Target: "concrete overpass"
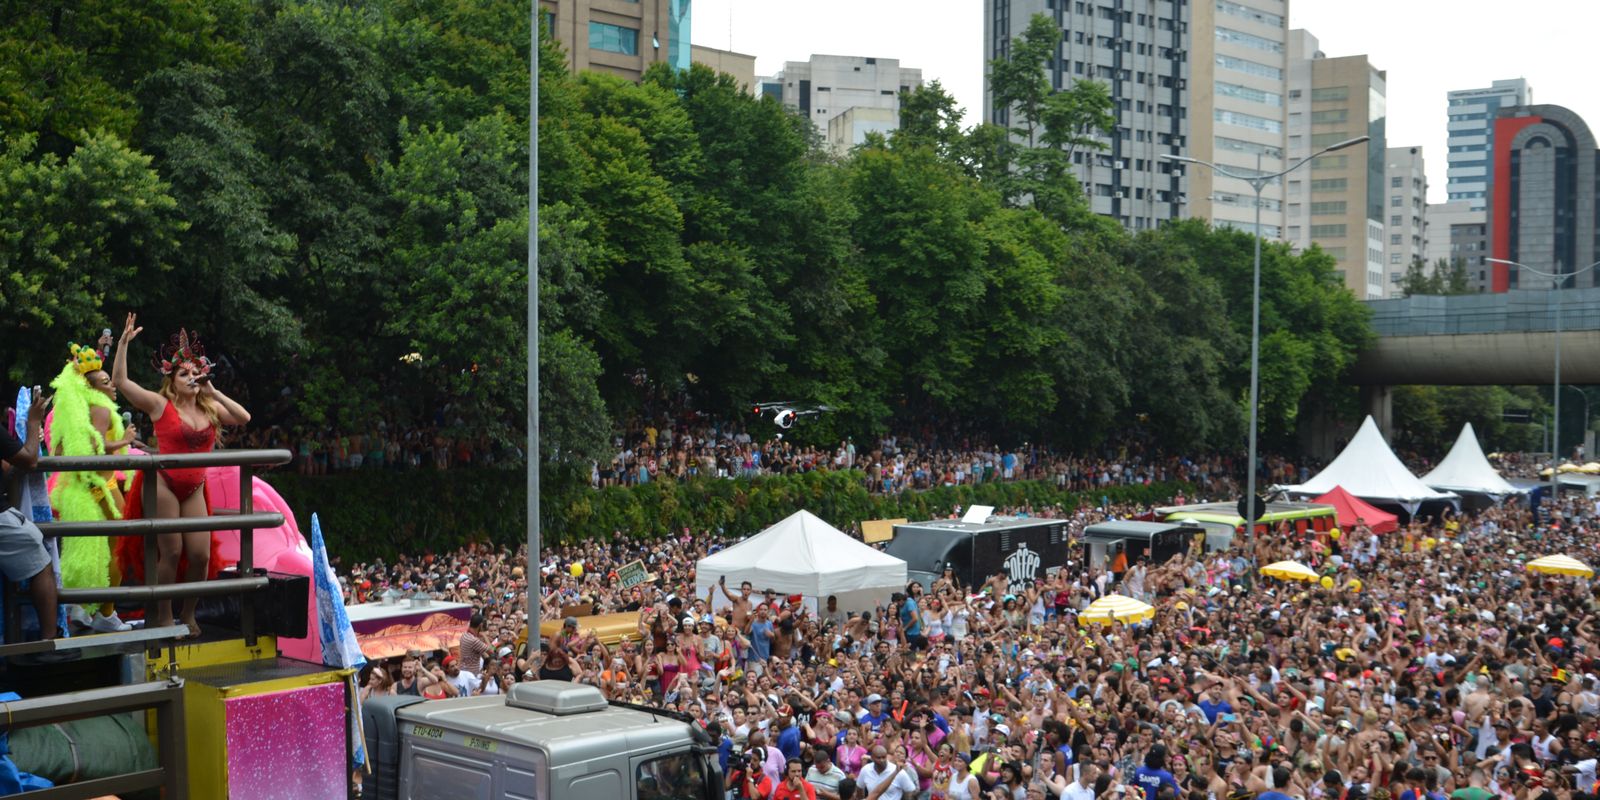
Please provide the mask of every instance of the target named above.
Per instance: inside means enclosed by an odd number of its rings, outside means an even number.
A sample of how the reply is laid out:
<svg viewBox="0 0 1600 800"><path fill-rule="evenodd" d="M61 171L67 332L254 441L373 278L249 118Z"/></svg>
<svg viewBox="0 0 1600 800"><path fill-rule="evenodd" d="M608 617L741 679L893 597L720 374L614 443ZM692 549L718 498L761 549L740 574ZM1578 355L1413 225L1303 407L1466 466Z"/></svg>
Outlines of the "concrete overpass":
<svg viewBox="0 0 1600 800"><path fill-rule="evenodd" d="M1378 338L1373 346L1359 355L1346 380L1362 387L1363 404L1387 436L1392 428L1390 387L1398 385L1548 385L1554 382L1555 319L1554 290L1519 290L1504 293L1449 296L1423 296L1367 302ZM1600 385L1600 288L1566 288L1561 309L1562 384Z"/></svg>

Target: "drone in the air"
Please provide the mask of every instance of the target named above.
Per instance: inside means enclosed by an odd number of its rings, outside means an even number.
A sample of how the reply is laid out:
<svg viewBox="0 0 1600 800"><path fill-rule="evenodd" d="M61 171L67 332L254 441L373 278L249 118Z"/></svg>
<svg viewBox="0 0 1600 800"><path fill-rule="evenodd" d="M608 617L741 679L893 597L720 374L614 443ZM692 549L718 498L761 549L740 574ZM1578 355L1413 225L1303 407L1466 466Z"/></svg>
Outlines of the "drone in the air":
<svg viewBox="0 0 1600 800"><path fill-rule="evenodd" d="M816 415L834 410L828 405L820 405L798 407L792 400L783 402L757 403L752 405L752 412L755 416L760 417L770 413L774 424L783 429L790 429L800 417Z"/></svg>

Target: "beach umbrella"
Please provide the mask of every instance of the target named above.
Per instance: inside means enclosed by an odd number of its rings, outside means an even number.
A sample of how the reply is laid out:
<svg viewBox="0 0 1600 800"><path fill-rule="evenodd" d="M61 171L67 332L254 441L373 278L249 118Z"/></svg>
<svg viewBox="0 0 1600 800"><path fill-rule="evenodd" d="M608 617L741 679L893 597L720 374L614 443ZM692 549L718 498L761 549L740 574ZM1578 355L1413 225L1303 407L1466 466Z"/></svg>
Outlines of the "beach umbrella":
<svg viewBox="0 0 1600 800"><path fill-rule="evenodd" d="M1127 624L1146 621L1154 617L1155 609L1150 605L1123 595L1111 594L1096 600L1086 609L1078 615L1079 624L1101 624L1108 625L1114 622L1121 622Z"/></svg>
<svg viewBox="0 0 1600 800"><path fill-rule="evenodd" d="M1527 562L1524 567L1530 571L1550 574L1576 576L1588 578L1594 575L1593 569L1575 559L1565 555L1550 555Z"/></svg>
<svg viewBox="0 0 1600 800"><path fill-rule="evenodd" d="M1286 580L1292 580L1314 582L1319 580L1318 574L1307 566L1293 561L1279 561L1261 568L1261 574Z"/></svg>

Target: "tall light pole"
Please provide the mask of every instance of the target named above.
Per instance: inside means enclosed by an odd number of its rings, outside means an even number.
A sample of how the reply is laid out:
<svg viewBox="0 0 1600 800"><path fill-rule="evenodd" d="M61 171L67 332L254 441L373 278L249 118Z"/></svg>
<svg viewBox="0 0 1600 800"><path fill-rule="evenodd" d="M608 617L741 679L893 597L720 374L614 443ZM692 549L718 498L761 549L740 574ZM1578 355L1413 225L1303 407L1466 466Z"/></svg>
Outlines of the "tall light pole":
<svg viewBox="0 0 1600 800"><path fill-rule="evenodd" d="M1552 279L1554 314L1554 338L1553 413L1554 417L1551 434L1552 459L1551 470L1551 503L1555 502L1559 493L1558 484L1558 469L1561 458L1559 443L1560 409L1562 308L1566 279L1576 277L1600 266L1600 261L1574 271L1565 273L1539 270L1518 262L1506 259L1488 258L1488 262L1507 265Z"/></svg>
<svg viewBox="0 0 1600 800"><path fill-rule="evenodd" d="M1371 137L1364 135L1333 144L1277 173L1263 174L1261 169L1262 153L1257 153L1257 167L1253 176L1240 175L1211 162L1184 156L1164 154L1160 158L1170 161L1188 163L1208 167L1216 174L1244 181L1251 186L1255 194L1251 340L1250 371L1246 520L1249 536L1254 537L1255 522L1259 517L1257 486L1257 429L1259 386L1259 343L1261 260L1261 195L1264 188L1272 182L1327 153L1351 147L1368 141Z"/></svg>
<svg viewBox="0 0 1600 800"><path fill-rule="evenodd" d="M540 34L542 9L538 2L533 2L531 12L530 61L530 86L529 172L528 199L529 205L527 290L527 382L526 407L527 449L525 454L527 555L524 568L528 586L527 616L529 652L536 655L540 650L540 596L541 592L540 551L541 541L540 518L539 390L538 183Z"/></svg>

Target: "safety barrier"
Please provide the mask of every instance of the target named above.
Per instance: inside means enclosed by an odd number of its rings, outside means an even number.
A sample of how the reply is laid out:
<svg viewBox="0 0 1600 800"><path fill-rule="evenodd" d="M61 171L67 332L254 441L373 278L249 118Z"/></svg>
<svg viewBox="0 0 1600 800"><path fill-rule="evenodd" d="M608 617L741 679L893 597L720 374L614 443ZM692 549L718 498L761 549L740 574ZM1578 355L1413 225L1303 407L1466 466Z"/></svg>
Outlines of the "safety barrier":
<svg viewBox="0 0 1600 800"><path fill-rule="evenodd" d="M144 538L144 573L149 581L156 573L159 534L216 530L219 521L240 531L239 574L246 577L189 583L60 590L58 602L82 604L133 600L144 601L146 621L155 619L157 601L220 595L245 595L267 587L267 577L253 575L253 529L283 525L282 514L253 512L253 468L288 463L292 457L288 450L226 450L203 453L167 455L154 454L40 458L34 470L48 472L91 471L140 471L144 474L142 503L147 510L156 508L158 470L239 466L240 509L205 517L40 523L38 527L46 537L81 536L140 536ZM143 710L154 710L160 763L158 768L70 784L28 794L41 800L75 800L161 788L165 798L183 800L187 797L186 749L183 740L183 680L173 677L164 681L100 688L27 699L1 704L9 729ZM137 643L150 649L188 632L182 625L28 642L16 641L20 634L20 599L15 591L5 591L6 645L0 645L0 658L11 659L38 653L70 650L91 651ZM252 648L257 639L253 605L241 601L241 634Z"/></svg>
<svg viewBox="0 0 1600 800"><path fill-rule="evenodd" d="M161 470L239 466L240 506L236 513L199 517L40 523L38 527L46 537L77 536L142 536L144 540L144 574L148 582L155 574L159 550L156 535L215 530L219 517L241 532L238 574L245 577L192 583L60 590L59 601L68 605L143 600L146 621L156 618L156 602L193 597L251 593L267 587L267 578L253 575L253 529L284 524L281 513L253 513L253 467L288 464L293 456L288 450L272 450L222 450L203 453L84 456L48 456L39 459L34 471L53 472L90 471L140 471L144 473L142 504L148 510L157 506L157 473ZM0 646L0 658L20 651L6 652L20 633L20 606L10 592L6 592L6 646ZM241 601L240 628L247 645L253 647L257 640L253 604ZM153 634L162 629L150 630L152 642L164 638ZM62 640L57 649L69 647L72 640Z"/></svg>

